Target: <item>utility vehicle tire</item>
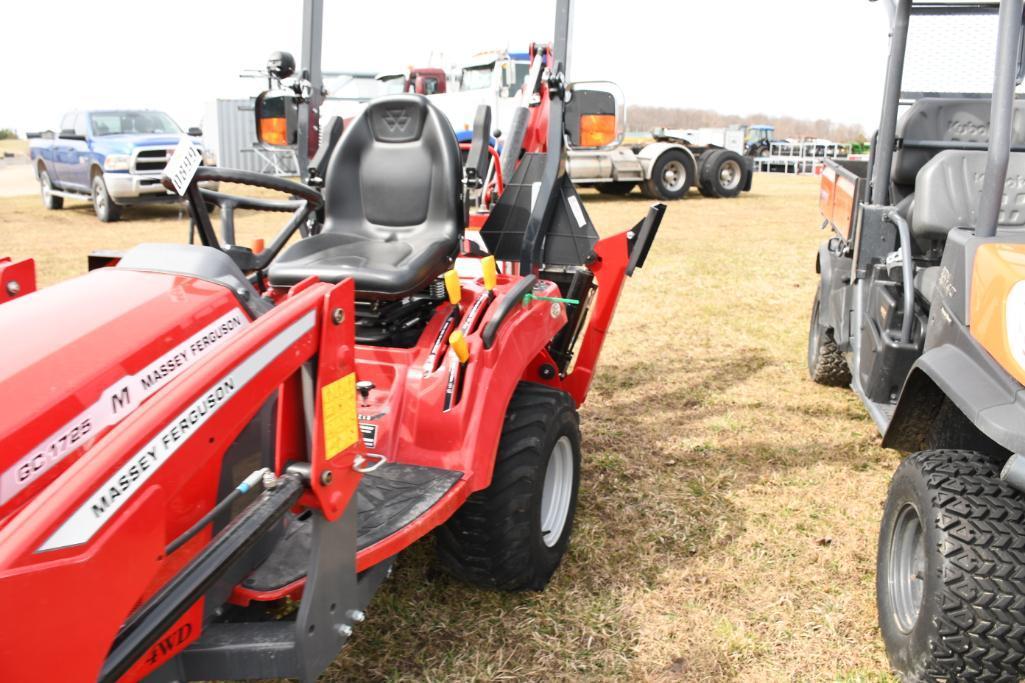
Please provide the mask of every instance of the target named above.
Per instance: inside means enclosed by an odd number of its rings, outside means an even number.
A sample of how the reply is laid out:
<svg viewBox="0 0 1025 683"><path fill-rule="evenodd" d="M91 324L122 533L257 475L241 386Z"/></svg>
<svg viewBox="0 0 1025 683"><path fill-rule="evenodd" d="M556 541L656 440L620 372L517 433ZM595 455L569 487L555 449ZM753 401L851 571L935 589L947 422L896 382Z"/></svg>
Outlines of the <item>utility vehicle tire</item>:
<svg viewBox="0 0 1025 683"><path fill-rule="evenodd" d="M122 207L116 204L110 196L107 190L102 174L98 174L93 177L91 186L92 192L92 201L97 218L102 222L113 222L119 220L122 214Z"/></svg>
<svg viewBox="0 0 1025 683"><path fill-rule="evenodd" d="M704 196L727 198L735 197L741 193L745 184L746 172L742 157L733 151L724 149L717 149L709 152L702 156L702 162L699 168L699 186Z"/></svg>
<svg viewBox="0 0 1025 683"><path fill-rule="evenodd" d="M809 375L814 382L827 386L846 387L851 384L852 379L849 367L844 356L838 349L833 336L832 330L821 325L818 320L819 314L821 290L819 288L816 293L810 318L807 355L807 360Z"/></svg>
<svg viewBox="0 0 1025 683"><path fill-rule="evenodd" d="M457 578L482 587L504 591L541 590L547 585L567 549L572 529L579 482L580 452L579 418L570 395L540 385L521 383L515 391L507 409L491 484L487 489L474 493L436 535L436 547L441 564Z"/></svg>
<svg viewBox="0 0 1025 683"><path fill-rule="evenodd" d="M53 194L53 186L47 171L42 169L39 174L40 189L43 205L46 209L53 210L57 210L63 208L64 198Z"/></svg>
<svg viewBox="0 0 1025 683"><path fill-rule="evenodd" d="M1018 681L1025 672L1025 643L1020 636L1025 628L1025 574L1020 570L1025 551L1025 498L1000 479L998 466L988 457L975 451L936 450L919 452L903 460L891 481L883 515L877 555L877 605L881 631L891 665L907 680L986 681Z"/></svg>
<svg viewBox="0 0 1025 683"><path fill-rule="evenodd" d="M630 193L636 185L636 182L620 181L597 183L593 186L602 194L622 196Z"/></svg>
<svg viewBox="0 0 1025 683"><path fill-rule="evenodd" d="M657 157L652 168L651 178L642 182L642 189L645 195L652 198L667 200L685 198L696 177L696 170L693 158L685 152L679 149L669 149Z"/></svg>

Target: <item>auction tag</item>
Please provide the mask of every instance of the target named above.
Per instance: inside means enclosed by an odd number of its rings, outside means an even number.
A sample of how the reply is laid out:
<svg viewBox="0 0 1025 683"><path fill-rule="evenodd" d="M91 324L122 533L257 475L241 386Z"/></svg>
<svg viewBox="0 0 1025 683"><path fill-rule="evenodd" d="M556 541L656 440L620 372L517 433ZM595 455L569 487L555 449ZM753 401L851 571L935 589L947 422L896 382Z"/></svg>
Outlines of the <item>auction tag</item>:
<svg viewBox="0 0 1025 683"><path fill-rule="evenodd" d="M189 185L202 161L202 155L197 147L187 140L181 140L177 146L164 171L164 175L170 178L175 189L180 196L184 196Z"/></svg>

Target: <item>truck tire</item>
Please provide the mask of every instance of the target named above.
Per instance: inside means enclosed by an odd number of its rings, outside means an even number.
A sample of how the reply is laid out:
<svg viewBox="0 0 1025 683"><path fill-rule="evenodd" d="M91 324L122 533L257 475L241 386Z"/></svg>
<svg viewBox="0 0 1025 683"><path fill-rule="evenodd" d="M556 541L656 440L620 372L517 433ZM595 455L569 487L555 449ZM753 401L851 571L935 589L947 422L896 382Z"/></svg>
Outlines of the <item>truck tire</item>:
<svg viewBox="0 0 1025 683"><path fill-rule="evenodd" d="M699 188L704 196L713 197L730 198L738 196L745 186L747 171L740 155L730 150L720 149L708 152L702 156L699 172Z"/></svg>
<svg viewBox="0 0 1025 683"><path fill-rule="evenodd" d="M64 198L53 194L53 186L47 171L45 169L39 171L39 176L40 188L43 205L47 210L57 210L63 208Z"/></svg>
<svg viewBox="0 0 1025 683"><path fill-rule="evenodd" d="M807 360L809 375L814 382L827 386L845 387L849 386L852 380L850 370L844 356L838 349L833 336L832 330L825 327L819 322L820 299L821 289L817 289L810 318L807 355Z"/></svg>
<svg viewBox="0 0 1025 683"><path fill-rule="evenodd" d="M890 663L905 680L951 680L1018 681L1024 672L1025 645L1019 635L1025 627L1025 574L1021 570L1021 559L1025 554L1025 498L1000 479L998 465L981 453L961 450L937 450L917 452L901 462L890 484L881 525L877 559L877 604L880 627Z"/></svg>
<svg viewBox="0 0 1025 683"><path fill-rule="evenodd" d="M642 186L645 196L664 200L679 199L686 196L696 176L695 164L693 158L685 152L679 149L668 149L656 158L652 168L651 177L643 182Z"/></svg>
<svg viewBox="0 0 1025 683"><path fill-rule="evenodd" d="M436 549L442 565L455 577L481 587L505 591L540 590L546 586L567 550L572 529L579 482L580 454L579 418L573 401L568 394L535 384L519 383L506 412L491 483L488 488L474 493L436 534Z"/></svg>
<svg viewBox="0 0 1025 683"><path fill-rule="evenodd" d="M614 181L612 182L597 183L593 186L602 194L622 196L630 193L636 185L636 182L624 181Z"/></svg>
<svg viewBox="0 0 1025 683"><path fill-rule="evenodd" d="M102 222L113 222L119 220L122 214L122 207L116 204L110 196L107 190L102 173L94 175L91 183L92 195L92 201L97 218Z"/></svg>

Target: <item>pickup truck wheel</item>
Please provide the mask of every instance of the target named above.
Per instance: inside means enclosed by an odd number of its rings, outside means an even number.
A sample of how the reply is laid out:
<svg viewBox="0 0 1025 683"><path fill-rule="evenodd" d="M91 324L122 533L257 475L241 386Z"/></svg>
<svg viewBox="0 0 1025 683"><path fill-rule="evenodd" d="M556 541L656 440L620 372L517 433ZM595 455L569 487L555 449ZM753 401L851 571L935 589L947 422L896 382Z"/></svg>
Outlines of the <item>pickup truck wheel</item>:
<svg viewBox="0 0 1025 683"><path fill-rule="evenodd" d="M40 188L43 205L46 209L53 210L57 210L63 208L64 198L53 194L53 186L47 171L43 170L39 173Z"/></svg>
<svg viewBox="0 0 1025 683"><path fill-rule="evenodd" d="M1021 609L1025 602L1025 579L1019 561L1025 551L1025 498L1001 479L999 466L982 452L947 449L918 452L906 458L897 469L890 484L884 508L877 555L877 607L880 628L890 663L905 681L1021 681L1025 648L1018 635L1025 624Z"/></svg>
<svg viewBox="0 0 1025 683"><path fill-rule="evenodd" d="M102 174L97 174L92 181L92 199L95 212L98 218L102 222L113 222L119 220L122 214L122 207L114 203L107 190Z"/></svg>
<svg viewBox="0 0 1025 683"><path fill-rule="evenodd" d="M684 198L694 181L696 173L694 162L690 155L679 149L669 149L661 154L654 162L652 169L651 177L642 184L646 196L666 200Z"/></svg>
<svg viewBox="0 0 1025 683"><path fill-rule="evenodd" d="M737 197L744 187L747 173L741 156L731 150L719 149L708 153L703 156L699 171L699 185L704 196L728 198Z"/></svg>
<svg viewBox="0 0 1025 683"><path fill-rule="evenodd" d="M491 483L486 489L474 493L436 534L436 547L441 564L457 578L482 587L506 591L541 590L546 586L567 550L573 523L579 482L580 450L579 419L573 402L568 394L535 384L520 383L507 408Z"/></svg>
<svg viewBox="0 0 1025 683"><path fill-rule="evenodd" d="M612 182L597 183L593 186L602 194L622 196L630 193L635 188L636 182L620 181L614 181Z"/></svg>

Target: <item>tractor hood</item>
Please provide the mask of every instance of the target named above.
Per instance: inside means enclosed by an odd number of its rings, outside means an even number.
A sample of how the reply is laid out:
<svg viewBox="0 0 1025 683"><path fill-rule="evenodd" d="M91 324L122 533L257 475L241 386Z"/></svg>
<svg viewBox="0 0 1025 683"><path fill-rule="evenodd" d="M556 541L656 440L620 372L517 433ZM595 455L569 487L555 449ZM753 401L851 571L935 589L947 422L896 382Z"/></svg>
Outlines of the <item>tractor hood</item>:
<svg viewBox="0 0 1025 683"><path fill-rule="evenodd" d="M95 440L189 367L239 333L250 321L227 286L178 275L106 267L0 305L0 329L7 331L0 340L0 412L0 527L12 511L41 491L94 444Z"/></svg>

